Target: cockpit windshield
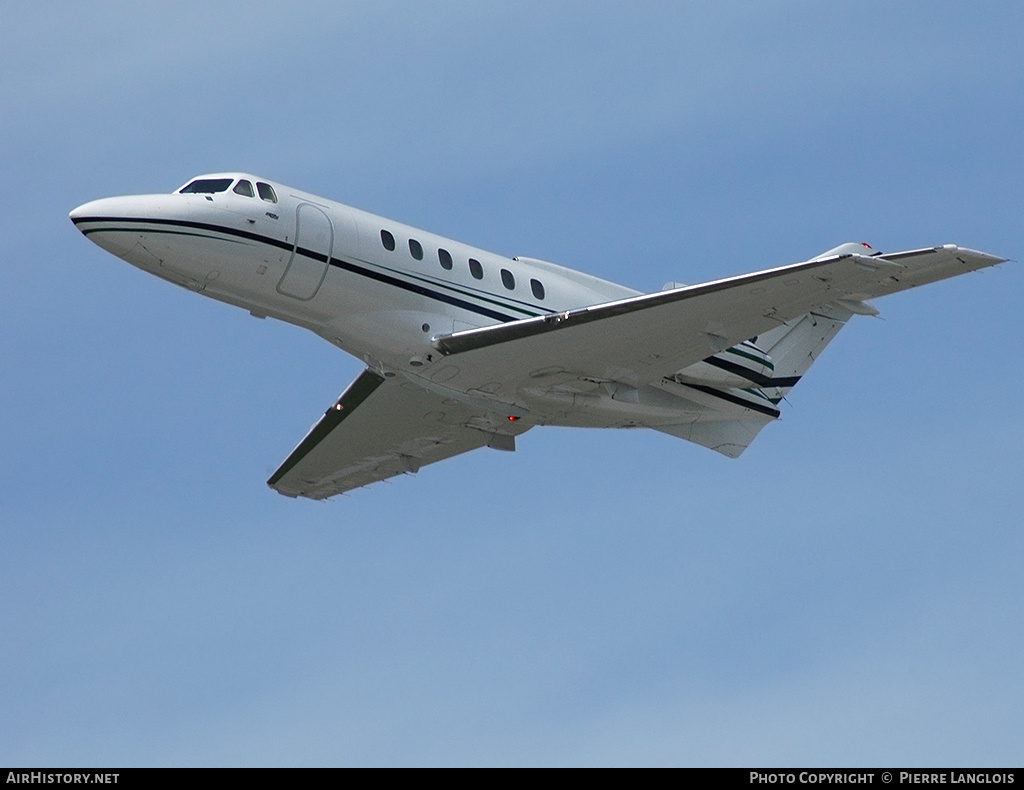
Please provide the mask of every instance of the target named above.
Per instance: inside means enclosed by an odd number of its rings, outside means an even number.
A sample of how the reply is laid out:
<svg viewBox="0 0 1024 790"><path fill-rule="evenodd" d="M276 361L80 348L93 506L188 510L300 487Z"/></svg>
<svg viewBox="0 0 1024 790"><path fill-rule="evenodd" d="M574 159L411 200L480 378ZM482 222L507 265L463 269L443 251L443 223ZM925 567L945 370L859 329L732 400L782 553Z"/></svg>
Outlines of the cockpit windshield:
<svg viewBox="0 0 1024 790"><path fill-rule="evenodd" d="M208 194L223 192L227 190L233 182L233 178L217 178L215 179L197 179L191 182L186 186L179 190L179 193L185 194L185 193Z"/></svg>
<svg viewBox="0 0 1024 790"><path fill-rule="evenodd" d="M268 202L275 203L279 202L275 192L271 185L263 182L257 182L257 188L260 198Z"/></svg>

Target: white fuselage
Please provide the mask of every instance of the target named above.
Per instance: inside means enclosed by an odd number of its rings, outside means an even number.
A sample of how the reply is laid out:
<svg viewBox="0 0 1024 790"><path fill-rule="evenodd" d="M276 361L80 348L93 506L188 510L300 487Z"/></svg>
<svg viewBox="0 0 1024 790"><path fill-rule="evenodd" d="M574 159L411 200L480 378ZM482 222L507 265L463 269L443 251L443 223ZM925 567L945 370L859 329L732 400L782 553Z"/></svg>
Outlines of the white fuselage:
<svg viewBox="0 0 1024 790"><path fill-rule="evenodd" d="M90 240L141 269L201 293L244 308L259 316L270 316L308 328L375 368L405 370L411 360L435 354L430 338L466 329L551 313L635 295L639 292L543 261L507 258L302 192L275 184L276 203L228 190L212 193L131 196L96 200L73 210L71 217ZM236 173L221 177L259 183L254 176ZM394 239L393 249L386 248L384 239Z"/></svg>
<svg viewBox="0 0 1024 790"><path fill-rule="evenodd" d="M750 390L767 355L749 344L720 352L720 368L699 362L679 372L678 380L647 383L616 379L615 375L577 376L560 369L558 377L541 376L530 386L500 393L500 368L462 387L448 378L459 368L439 366L435 339L452 333L636 297L638 291L544 261L502 256L241 172L201 176L172 194L115 197L85 203L70 214L75 225L92 241L140 269L205 295L247 309L256 317L272 317L307 328L387 377L400 374L440 395L523 420L522 428L539 424L608 427L672 425L696 419L723 419L755 411L774 419L776 399ZM741 365L756 371L752 380Z"/></svg>

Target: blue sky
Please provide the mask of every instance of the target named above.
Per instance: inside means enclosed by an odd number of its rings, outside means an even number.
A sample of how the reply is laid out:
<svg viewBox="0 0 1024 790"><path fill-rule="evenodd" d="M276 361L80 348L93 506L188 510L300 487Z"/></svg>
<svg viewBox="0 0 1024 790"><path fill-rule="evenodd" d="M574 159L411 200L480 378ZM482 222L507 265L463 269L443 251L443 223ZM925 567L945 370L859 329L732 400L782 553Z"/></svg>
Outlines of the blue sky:
<svg viewBox="0 0 1024 790"><path fill-rule="evenodd" d="M6 284L0 298L0 763L30 765L1018 765L1024 719L1022 565L1021 267L1015 263L878 301L883 319L854 318L792 395L783 416L736 462L656 432L532 430L511 454L482 450L325 504L283 499L263 483L361 365L308 333L204 299L139 272L87 242L66 219L70 208L100 196L173 190L197 173L238 168L505 254L543 257L648 291L798 261L848 240L891 251L948 242L1021 258L1024 9L1012 4L809 2L684 4L264 3L9 5L0 11L0 170L7 197L0 219Z"/></svg>

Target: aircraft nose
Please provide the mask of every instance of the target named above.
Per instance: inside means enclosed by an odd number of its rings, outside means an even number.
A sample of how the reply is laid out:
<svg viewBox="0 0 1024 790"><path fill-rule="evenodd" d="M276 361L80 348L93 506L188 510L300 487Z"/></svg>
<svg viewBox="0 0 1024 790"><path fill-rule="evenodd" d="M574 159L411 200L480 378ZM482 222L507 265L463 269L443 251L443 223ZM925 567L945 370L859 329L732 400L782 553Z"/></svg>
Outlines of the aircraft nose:
<svg viewBox="0 0 1024 790"><path fill-rule="evenodd" d="M124 257L137 243L138 235L131 226L124 223L133 216L131 200L121 197L98 199L85 203L75 208L69 213L69 217L76 227L90 240L102 248L120 257Z"/></svg>
<svg viewBox="0 0 1024 790"><path fill-rule="evenodd" d="M81 205L75 208L69 213L69 217L72 222L76 224L83 218L89 215L88 208L93 204L90 202Z"/></svg>
<svg viewBox="0 0 1024 790"><path fill-rule="evenodd" d="M69 217L76 226L87 220L104 218L108 219L122 217L126 215L123 198L104 198L85 203L75 208L69 213Z"/></svg>

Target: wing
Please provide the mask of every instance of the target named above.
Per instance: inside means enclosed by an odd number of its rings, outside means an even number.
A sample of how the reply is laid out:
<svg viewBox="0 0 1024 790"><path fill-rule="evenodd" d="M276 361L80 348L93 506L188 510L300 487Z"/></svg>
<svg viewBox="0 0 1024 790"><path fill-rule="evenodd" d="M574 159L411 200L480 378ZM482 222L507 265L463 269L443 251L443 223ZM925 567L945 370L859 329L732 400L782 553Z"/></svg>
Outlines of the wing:
<svg viewBox="0 0 1024 790"><path fill-rule="evenodd" d="M433 343L441 355L421 371L387 378L367 369L329 409L267 483L284 495L321 499L406 472L485 445L507 450L514 449L514 437L532 424L528 418L518 423L509 417L528 417L525 393L582 377L637 385L656 381L745 339L759 335L816 310L848 313L872 311L861 301L999 263L1001 258L949 245L882 256L846 252L757 273L439 337ZM744 447L761 426L761 422L742 425L743 431L698 433L693 425L684 437L711 446Z"/></svg>
<svg viewBox="0 0 1024 790"><path fill-rule="evenodd" d="M527 428L510 422L505 426L486 413L428 391L400 377L387 379L367 369L348 388L316 424L268 481L268 485L284 495L322 499L400 474L417 472L420 467L486 445L505 450L514 450L514 436Z"/></svg>
<svg viewBox="0 0 1024 790"><path fill-rule="evenodd" d="M587 376L637 385L657 380L700 360L812 311L836 303L855 312L870 311L861 301L1003 262L1001 258L949 245L893 254L871 256L848 252L761 272L617 301L562 313L461 332L437 338L433 345L445 356L458 358L459 375L447 382L465 391L499 371L506 385L528 387L531 381Z"/></svg>

